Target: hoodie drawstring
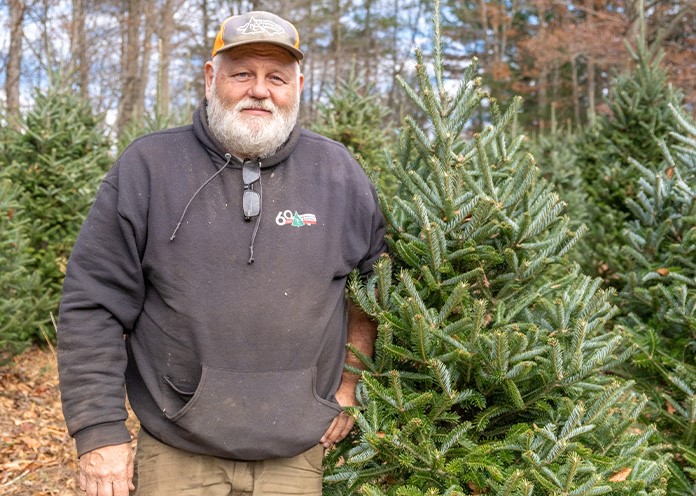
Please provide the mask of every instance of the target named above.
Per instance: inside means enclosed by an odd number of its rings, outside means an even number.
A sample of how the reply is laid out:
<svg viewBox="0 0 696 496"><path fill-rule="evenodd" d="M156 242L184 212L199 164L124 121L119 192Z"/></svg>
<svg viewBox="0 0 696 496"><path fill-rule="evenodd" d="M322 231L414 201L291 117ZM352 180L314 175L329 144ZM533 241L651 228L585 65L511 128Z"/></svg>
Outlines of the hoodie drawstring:
<svg viewBox="0 0 696 496"><path fill-rule="evenodd" d="M181 225L183 221L188 209L192 202L205 186L208 184L224 170L229 164L232 157L228 152L225 156L227 160L224 166L222 167L214 174L203 183L193 195L186 205L175 229L170 238L170 242L174 240L177 232Z"/></svg>
<svg viewBox="0 0 696 496"><path fill-rule="evenodd" d="M262 199L263 197L262 192L262 188L261 175L259 175L258 186L259 184L259 213L257 216L254 230L252 236L250 246L250 257L247 264L252 264L254 261L254 257L253 253L254 249L254 243L260 226L260 222L262 209ZM258 159L259 168L261 165L261 161L262 160Z"/></svg>

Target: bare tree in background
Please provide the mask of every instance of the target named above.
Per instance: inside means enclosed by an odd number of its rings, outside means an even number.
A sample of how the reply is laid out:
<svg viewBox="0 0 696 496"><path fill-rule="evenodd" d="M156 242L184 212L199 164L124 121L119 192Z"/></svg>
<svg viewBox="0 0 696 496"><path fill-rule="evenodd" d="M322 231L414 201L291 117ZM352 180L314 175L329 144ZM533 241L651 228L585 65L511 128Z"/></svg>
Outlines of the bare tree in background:
<svg viewBox="0 0 696 496"><path fill-rule="evenodd" d="M141 52L140 27L141 23L142 5L141 0L124 0L125 14L124 24L126 28L124 34L125 40L123 44L122 63L122 70L121 97L116 125L117 133L121 134L126 126L136 115L140 90L139 56Z"/></svg>
<svg viewBox="0 0 696 496"><path fill-rule="evenodd" d="M76 79L82 98L89 98L89 80L90 62L87 49L86 20L86 6L87 0L72 0L72 15L70 35L70 42L71 58L68 65L68 73L72 74L76 73Z"/></svg>
<svg viewBox="0 0 696 496"><path fill-rule="evenodd" d="M171 64L173 44L172 40L175 29L174 16L175 9L174 0L164 0L158 20L156 32L159 39L159 54L157 96L157 110L159 114L165 117L169 115L170 107L170 83L169 72Z"/></svg>
<svg viewBox="0 0 696 496"><path fill-rule="evenodd" d="M23 21L26 8L26 2L21 0L9 0L10 22L10 42L7 63L5 85L7 118L11 125L15 125L20 112L20 80L22 61L23 25Z"/></svg>

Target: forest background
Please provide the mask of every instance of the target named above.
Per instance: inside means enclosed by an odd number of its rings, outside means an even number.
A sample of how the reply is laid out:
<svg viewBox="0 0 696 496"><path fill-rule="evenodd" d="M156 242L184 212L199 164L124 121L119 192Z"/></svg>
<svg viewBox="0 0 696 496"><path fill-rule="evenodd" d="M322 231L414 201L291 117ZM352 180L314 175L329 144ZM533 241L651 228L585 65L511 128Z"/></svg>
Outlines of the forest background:
<svg viewBox="0 0 696 496"><path fill-rule="evenodd" d="M431 0L271 0L212 2L205 0L110 1L94 0L0 1L0 20L6 28L0 42L1 80L8 117L32 105L34 88L46 88L52 73L60 72L91 104L96 113L105 113L119 136L129 122L156 114L185 122L203 94L203 65L209 56L216 31L225 16L254 9L270 10L294 21L301 35L301 44L307 55L302 67L308 83L303 95L302 120L306 126L317 119L320 104L337 84L354 70L366 87L372 86L390 112L391 123L411 111L394 78L413 76L412 53L417 46L427 51ZM553 109L558 121L578 128L608 110L603 100L616 73L626 70L630 62L623 40L634 37L644 10L650 47L665 50L664 63L672 83L684 91L687 103L696 104L696 16L693 0L646 0L643 10L638 0L451 0L443 2L443 40L447 63L446 76L456 81L474 56L478 58L485 82L502 102L518 94L525 98L525 111L519 118L527 131L548 130Z"/></svg>
<svg viewBox="0 0 696 496"><path fill-rule="evenodd" d="M295 22L300 32L305 78L301 123L348 145L377 184L388 223L393 262L382 261L376 269L380 300L353 280L350 294L381 326L374 360L366 356L357 429L327 460L328 494L575 494L696 494L696 153L696 2L691 1L409 1L230 1L214 7L207 1L0 1L0 21L8 28L1 42L0 177L0 344L0 406L10 414L0 418L0 488L12 494L62 494L75 488L74 460L60 416L54 362L38 349L16 356L33 343L52 349L60 288L72 244L106 169L134 137L151 130L187 123L203 92L203 68L218 26L226 15L254 9L272 10Z"/></svg>

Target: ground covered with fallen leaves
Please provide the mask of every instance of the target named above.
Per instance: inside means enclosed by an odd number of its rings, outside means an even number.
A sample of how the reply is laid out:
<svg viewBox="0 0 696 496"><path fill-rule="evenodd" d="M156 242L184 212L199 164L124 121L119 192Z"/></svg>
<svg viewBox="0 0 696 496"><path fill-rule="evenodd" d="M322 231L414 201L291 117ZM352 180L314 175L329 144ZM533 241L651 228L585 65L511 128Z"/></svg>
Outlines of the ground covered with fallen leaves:
<svg viewBox="0 0 696 496"><path fill-rule="evenodd" d="M34 347L0 367L0 494L4 496L41 496L56 495L75 496L83 494L77 487L77 462L73 439L68 436L61 410L56 359L53 350ZM135 425L129 425L132 431L136 429Z"/></svg>

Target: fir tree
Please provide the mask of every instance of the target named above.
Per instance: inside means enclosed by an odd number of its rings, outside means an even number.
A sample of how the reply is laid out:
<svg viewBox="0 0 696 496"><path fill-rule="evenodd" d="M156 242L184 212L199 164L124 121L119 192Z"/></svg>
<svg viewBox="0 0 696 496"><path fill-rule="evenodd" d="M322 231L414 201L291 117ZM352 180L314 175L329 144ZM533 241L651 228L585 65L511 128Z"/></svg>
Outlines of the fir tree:
<svg viewBox="0 0 696 496"><path fill-rule="evenodd" d="M590 223L588 208L588 201L580 168L576 165L576 157L573 151L578 139L578 135L573 133L571 129L562 129L558 127L552 106L551 126L548 133L539 135L529 143L529 149L536 159L542 175L545 179L554 184L556 191L563 202L567 204L566 213L576 225L586 224ZM569 257L582 265L586 260L587 254L593 252L586 235L578 241L577 247L569 252Z"/></svg>
<svg viewBox="0 0 696 496"><path fill-rule="evenodd" d="M0 364L4 362L22 350L28 344L28 336L21 332L26 322L35 322L37 317L35 301L39 300L43 304L40 285L37 277L28 270L31 262L28 258L26 248L27 241L22 229L27 222L22 220L21 206L17 199L16 187L7 179L1 179L0 184L0 325Z"/></svg>
<svg viewBox="0 0 696 496"><path fill-rule="evenodd" d="M119 156L133 141L139 137L149 133L173 127L184 125L190 121L191 108L186 108L177 113L172 113L164 114L156 107L151 114L146 115L142 118L131 120L124 128L118 137L116 145L116 152Z"/></svg>
<svg viewBox="0 0 696 496"><path fill-rule="evenodd" d="M383 202L392 257L385 257L375 266L375 275L365 283L354 277L349 288L355 301L379 323L374 358L360 356L365 368L357 393L362 407L353 410L360 431L330 454L326 494L410 495L469 494L523 495L664 494L666 458L653 443L654 428L636 423L646 399L633 390L632 383L606 373L627 358L618 354L620 337L605 328L615 311L599 282L581 274L563 258L581 236L583 228L574 231L552 186L540 177L532 156L524 152L522 136L508 142L506 132L521 103L517 99L504 111L483 91L473 63L453 96L444 87L438 3L436 7L432 72L428 71L422 53L416 52L418 89L402 84L407 94L430 119L425 127L407 117L389 166L409 195ZM492 123L468 141L460 137L470 119L484 104L490 105Z"/></svg>
<svg viewBox="0 0 696 496"><path fill-rule="evenodd" d="M328 97L328 102L319 106L319 114L312 130L344 144L358 160L369 175L385 194L392 195L396 189L395 177L384 170L380 169L379 164L383 163L383 154L391 146L393 139L389 132L389 110L380 103L378 95L372 92L372 88L360 82L353 70L348 80L342 81Z"/></svg>
<svg viewBox="0 0 696 496"><path fill-rule="evenodd" d="M88 102L82 100L56 77L46 91L36 90L32 107L20 123L20 130L15 132L8 130L3 151L6 165L0 173L17 188L22 236L26 241L25 250L26 270L40 280L40 291L24 301L24 305L33 306L38 318L16 323L18 327L12 331L28 340L41 340L45 336L53 337L54 332L50 317L51 312L56 313L65 269L70 251L102 177L110 162L108 151L109 143L99 121L93 114Z"/></svg>
<svg viewBox="0 0 696 496"><path fill-rule="evenodd" d="M585 269L589 273L600 274L609 282L614 281L615 265L615 247L628 214L626 200L636 197L638 190L639 172L629 161L634 160L649 167L662 159L661 141L668 146L675 142L670 132L678 130L678 122L668 106L681 106L682 94L668 84L666 71L660 65L662 54L652 55L643 40L638 39L635 50L628 48L635 65L633 70L616 78L607 101L611 114L601 118L581 136L576 147L576 166L581 172L587 197L590 256L586 257Z"/></svg>
<svg viewBox="0 0 696 496"><path fill-rule="evenodd" d="M674 475L670 483L670 494L681 495L696 494L696 364L696 139L696 125L672 106L674 114L689 135L673 133L671 137L676 144L669 146L662 142L663 158L647 166L636 161L630 161L640 176L636 198L627 200L626 206L630 214L617 247L618 255L617 275L621 284L618 300L621 311L621 328L640 351L626 370L651 399L646 414L656 421L667 442L671 443L675 452L675 462L669 465Z"/></svg>

